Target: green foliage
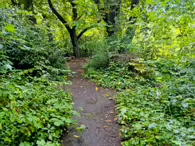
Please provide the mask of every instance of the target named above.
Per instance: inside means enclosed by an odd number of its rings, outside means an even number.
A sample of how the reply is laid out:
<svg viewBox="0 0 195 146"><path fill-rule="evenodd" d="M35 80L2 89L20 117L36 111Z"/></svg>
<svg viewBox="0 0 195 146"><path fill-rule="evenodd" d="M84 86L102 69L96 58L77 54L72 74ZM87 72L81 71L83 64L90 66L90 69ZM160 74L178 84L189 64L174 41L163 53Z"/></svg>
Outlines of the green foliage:
<svg viewBox="0 0 195 146"><path fill-rule="evenodd" d="M72 117L75 113L73 106L71 95L60 88L69 82L65 81L70 70L67 70L65 65L66 61L62 52L63 50L58 48L60 45L50 38L50 31L46 28L40 25L32 24L29 20L29 16L30 12L23 11L15 9L14 10L8 9L0 9L0 89L0 145L17 145L24 146L33 145L46 146L44 145L53 146L59 146L61 137L68 127L74 124ZM59 80L64 82L54 81Z"/></svg>
<svg viewBox="0 0 195 146"><path fill-rule="evenodd" d="M122 12L130 14L125 23L126 27L126 35L122 35L116 40L109 41L113 50L119 50L122 48L128 49L133 54L140 56L138 63L133 61L116 63L117 62L110 62L109 67L101 70L96 70L91 68L87 68L86 77L90 78L99 85L120 91L116 99L119 116L118 122L122 125L123 140L122 145L126 146L141 145L157 145L162 146L167 145L190 146L194 145L195 139L195 113L195 86L194 45L194 12L194 5L192 1L169 1L171 0L161 1L147 0L142 2L139 6L128 12L122 8ZM128 32L130 27L132 31L135 30L135 34L133 40ZM137 19L134 23L129 23L130 16Z"/></svg>
<svg viewBox="0 0 195 146"><path fill-rule="evenodd" d="M95 55L96 52L101 51L103 52L102 48L106 48L109 46L107 44L105 40L104 42L104 38L100 38L100 36L96 36L92 35L90 36L94 38L92 39L90 39L86 37L82 37L80 48L82 58L83 57L87 57ZM99 33L96 31L94 31L94 33ZM108 51L106 49L104 50Z"/></svg>
<svg viewBox="0 0 195 146"><path fill-rule="evenodd" d="M119 117L118 122L122 125L123 141L123 146L142 145L158 145L167 146L171 145L188 146L194 145L195 137L194 129L195 109L195 89L194 85L195 81L194 43L195 29L194 4L193 0L184 1L180 0L150 0L140 1L140 5L131 10L131 2L128 0L123 0L120 9L121 13L119 18L116 19L116 31L112 38L104 39L105 28L92 29L84 34L84 38L80 39L82 56L84 56L90 52L95 52L87 67L86 77L90 78L99 85L115 89L120 91L117 98ZM69 125L74 122L70 119L74 113L72 109L72 101L70 95L58 89L58 82L50 81L64 79L69 72L65 66L66 61L63 57L63 49L70 50L69 32L62 32L64 26L51 15L48 5L43 1L38 0L34 2L34 13L25 11L18 10L17 8L4 10L0 8L0 92L0 100L1 110L0 115L1 145L59 145L59 138ZM52 0L56 9L63 17L71 28L75 27L77 31L77 35L86 28L92 26L98 22L98 26L106 26L102 17L110 12L102 11L105 5L100 6L99 14L97 5L91 0L81 0L75 1L78 12L78 19L72 18L73 10L69 1L61 1ZM137 55L139 60L117 63L112 61L112 54L106 50L127 54L130 52ZM3 0L0 3L0 7L9 7L11 2ZM31 21L32 16L36 18L37 24ZM104 4L104 0L99 3Z"/></svg>
<svg viewBox="0 0 195 146"><path fill-rule="evenodd" d="M153 82L153 77L147 78L149 76L144 73L151 74L152 76L153 72L148 66L138 62L124 64L120 62L121 63L115 63L112 60L107 68L103 68L100 70L96 70L90 67L86 68L87 72L86 71L85 77L92 79L95 82L99 85L103 86L104 87L117 89L119 91L126 89L132 88L133 87L137 85L133 82L135 81L140 84L146 84L149 82Z"/></svg>
<svg viewBox="0 0 195 146"><path fill-rule="evenodd" d="M1 9L0 12L1 12L0 19L1 20L0 27L2 31L0 34L1 44L2 46L1 51L4 55L8 56L10 62L9 65L16 69L21 69L26 70L25 74L30 74L34 76L40 76L44 74L48 74L52 77L57 77L57 75L67 74L65 66L66 61L63 55L63 50L58 49L58 44L50 40L49 35L50 32L45 27L41 26L34 26L29 22L28 17L28 11L25 15L25 11L11 10L5 10ZM5 63L5 56L4 61Z"/></svg>
<svg viewBox="0 0 195 146"><path fill-rule="evenodd" d="M194 119L195 117L194 112L195 106L194 67L194 60L189 60L183 61L176 64L174 60L160 59L162 60L150 61L144 62L146 71L149 66L154 68L153 74L151 71L150 77L138 73L128 69L128 65L112 63L110 65L106 70L96 71L90 68L87 71L86 77L90 78L98 84L104 87L113 88L123 92L118 93L117 99L119 115L119 122L122 126L123 137L125 141L123 145L127 146L132 145L149 145L147 144L156 145L192 145L194 141Z"/></svg>
<svg viewBox="0 0 195 146"><path fill-rule="evenodd" d="M141 4L133 10L132 9L130 17L136 17L136 22L131 26L136 29L134 38L132 43L134 47L131 51L136 52L143 56L143 57L147 56L147 58L155 58L165 56L171 58L175 57L178 59L181 57L188 56L194 52L195 52L194 47L194 37L195 33L194 26L195 18L193 14L194 12L194 5L192 0L186 1L182 1L178 0L174 1L169 0L163 1L158 0L156 1L147 0Z"/></svg>
<svg viewBox="0 0 195 146"><path fill-rule="evenodd" d="M0 116L1 121L0 126L1 131L0 133L1 139L0 145L21 145L28 142L28 145L35 145L42 141L53 143L53 145L59 145L59 140L62 135L63 131L65 131L67 127L73 124L72 117L74 113L72 103L72 98L69 94L58 88L58 83L49 81L44 78L24 78L16 74L14 74L8 78L2 78L0 82L0 104L1 109Z"/></svg>
<svg viewBox="0 0 195 146"><path fill-rule="evenodd" d="M108 67L109 63L109 54L107 50L106 49L104 50L105 49L101 49L95 52L97 53L93 56L92 57L89 62L88 67L94 68L97 69L104 68Z"/></svg>

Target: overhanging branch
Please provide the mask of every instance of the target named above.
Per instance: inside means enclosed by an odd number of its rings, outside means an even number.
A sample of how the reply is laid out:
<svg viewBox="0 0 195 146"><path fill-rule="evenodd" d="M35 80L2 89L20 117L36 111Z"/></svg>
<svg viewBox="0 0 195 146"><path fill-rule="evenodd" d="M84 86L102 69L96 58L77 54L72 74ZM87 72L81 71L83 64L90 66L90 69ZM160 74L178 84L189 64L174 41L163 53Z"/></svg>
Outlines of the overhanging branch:
<svg viewBox="0 0 195 146"><path fill-rule="evenodd" d="M77 39L80 39L84 33L90 29L94 28L95 26L96 25L92 25L88 27L87 27L83 30L81 31L77 37Z"/></svg>
<svg viewBox="0 0 195 146"><path fill-rule="evenodd" d="M57 17L64 25L67 29L70 33L71 32L71 28L68 24L66 20L61 16L53 6L52 2L50 1L52 0L48 0L48 2L49 6L52 11Z"/></svg>

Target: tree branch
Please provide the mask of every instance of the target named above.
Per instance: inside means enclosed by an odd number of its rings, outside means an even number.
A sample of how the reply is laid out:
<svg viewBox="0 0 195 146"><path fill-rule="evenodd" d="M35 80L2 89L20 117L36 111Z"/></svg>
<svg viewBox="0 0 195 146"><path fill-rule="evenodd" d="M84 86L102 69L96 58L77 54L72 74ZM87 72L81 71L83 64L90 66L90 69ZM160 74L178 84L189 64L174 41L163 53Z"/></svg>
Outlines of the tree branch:
<svg viewBox="0 0 195 146"><path fill-rule="evenodd" d="M90 29L94 28L96 26L92 25L88 27L87 27L83 30L81 31L77 37L78 40L81 38L84 33Z"/></svg>
<svg viewBox="0 0 195 146"><path fill-rule="evenodd" d="M76 20L80 20L83 15L83 14L78 17L77 18Z"/></svg>
<svg viewBox="0 0 195 146"><path fill-rule="evenodd" d="M71 32L71 28L68 24L66 20L61 16L53 6L52 2L50 1L52 0L48 0L48 2L49 6L52 11L57 17L64 25L67 29L69 33Z"/></svg>
<svg viewBox="0 0 195 146"><path fill-rule="evenodd" d="M78 15L76 4L75 3L74 4L75 0L71 0L71 2L70 2L72 6L73 20L73 21L77 19Z"/></svg>

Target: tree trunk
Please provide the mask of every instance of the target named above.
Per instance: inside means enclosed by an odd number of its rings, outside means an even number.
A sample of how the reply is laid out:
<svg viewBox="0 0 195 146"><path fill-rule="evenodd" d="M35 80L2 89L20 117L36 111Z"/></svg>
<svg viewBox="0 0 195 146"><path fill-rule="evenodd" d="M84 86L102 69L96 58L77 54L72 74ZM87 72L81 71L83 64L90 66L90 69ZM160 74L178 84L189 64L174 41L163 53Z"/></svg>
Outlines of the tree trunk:
<svg viewBox="0 0 195 146"><path fill-rule="evenodd" d="M29 11L33 11L33 0L25 0L24 3L24 9Z"/></svg>
<svg viewBox="0 0 195 146"><path fill-rule="evenodd" d="M85 32L94 27L93 25L85 28L86 29L83 29L77 36L76 27L75 25L71 27L64 18L60 15L58 11L54 8L52 3L51 0L48 0L48 2L49 6L52 11L61 22L66 28L68 31L69 35L71 39L71 44L72 42L74 56L78 58L79 56L80 58L79 38L80 39ZM72 1L69 1L72 6L72 14L73 12L72 17L73 21L77 20L78 18L77 10L77 6L75 2L75 0L70 0Z"/></svg>
<svg viewBox="0 0 195 146"><path fill-rule="evenodd" d="M101 7L100 0L95 0L93 1L97 4L99 11L103 17L103 19L106 23L107 24L106 29L106 30L108 34L108 36L112 36L114 34L115 30L116 21L115 20L118 15L119 14L122 0L105 0L104 3L104 8Z"/></svg>
<svg viewBox="0 0 195 146"><path fill-rule="evenodd" d="M70 32L70 34L69 32L70 36L73 48L73 53L76 58L80 57L80 49L79 51L80 47L79 49L79 43L76 32L76 28L74 27L73 27Z"/></svg>
<svg viewBox="0 0 195 146"><path fill-rule="evenodd" d="M80 56L80 49L78 44L77 44L73 46L73 49L75 58L79 58Z"/></svg>

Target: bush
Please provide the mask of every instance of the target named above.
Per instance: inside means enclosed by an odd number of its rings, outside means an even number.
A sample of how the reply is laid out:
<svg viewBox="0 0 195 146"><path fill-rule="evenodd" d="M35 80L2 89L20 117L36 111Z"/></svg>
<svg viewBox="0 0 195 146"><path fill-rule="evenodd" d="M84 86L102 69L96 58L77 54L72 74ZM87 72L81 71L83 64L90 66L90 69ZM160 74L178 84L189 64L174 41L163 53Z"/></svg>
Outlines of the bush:
<svg viewBox="0 0 195 146"><path fill-rule="evenodd" d="M56 78L58 74L67 74L65 66L66 60L63 55L63 50L57 48L58 44L50 40L48 33L47 28L40 26L35 26L30 23L27 16L23 11L15 10L11 10L7 9L7 10L0 9L0 29L3 31L0 33L1 47L2 45L1 51L9 60L10 63L7 62L12 68L26 70L30 70L25 72L33 76L40 76L49 73L51 78L52 77Z"/></svg>
<svg viewBox="0 0 195 146"><path fill-rule="evenodd" d="M160 59L158 60L150 60L141 63L146 67L140 66L143 68L136 68L139 69L149 71L151 67L153 68L153 72L151 72L149 77L137 73L132 70L128 70L128 65L111 63L107 69L101 70L88 69L85 76L92 79L94 81L100 86L116 89L123 92L118 93L116 100L119 113L119 117L118 122L122 125L123 141L124 139L123 146L142 145L184 145L188 146L193 145L194 139L194 114L195 102L194 73L194 61L189 59L176 62L176 60ZM150 67L148 70L146 66Z"/></svg>
<svg viewBox="0 0 195 146"><path fill-rule="evenodd" d="M43 141L53 143L58 143L62 135L63 131L65 131L67 127L73 124L72 117L74 113L73 108L72 101L72 97L67 93L57 87L57 83L49 81L43 78L34 78L32 82L28 81L33 79L27 79L22 78L18 75L14 74L15 75L8 78L9 79L2 78L0 81L0 116L1 121L0 126L1 131L0 134L1 139L0 145L18 145L24 143L28 143L28 145L36 145L39 141Z"/></svg>
<svg viewBox="0 0 195 146"><path fill-rule="evenodd" d="M95 54L90 60L88 66L95 69L99 69L108 67L109 63L109 52L108 54L107 50L100 49L102 50L98 50Z"/></svg>
<svg viewBox="0 0 195 146"><path fill-rule="evenodd" d="M47 29L30 24L25 16L30 12L15 10L6 10L0 9L0 88L0 145L17 145L24 146L37 145L41 146L48 145L55 146L60 145L60 139L62 135L68 127L75 123L74 122L71 117L76 114L73 109L72 96L58 87L66 84L67 84L66 77L70 70L67 70L65 65L66 61L62 54L62 50L57 48L58 44L53 41L49 41ZM54 80L60 80L64 83L59 82Z"/></svg>

